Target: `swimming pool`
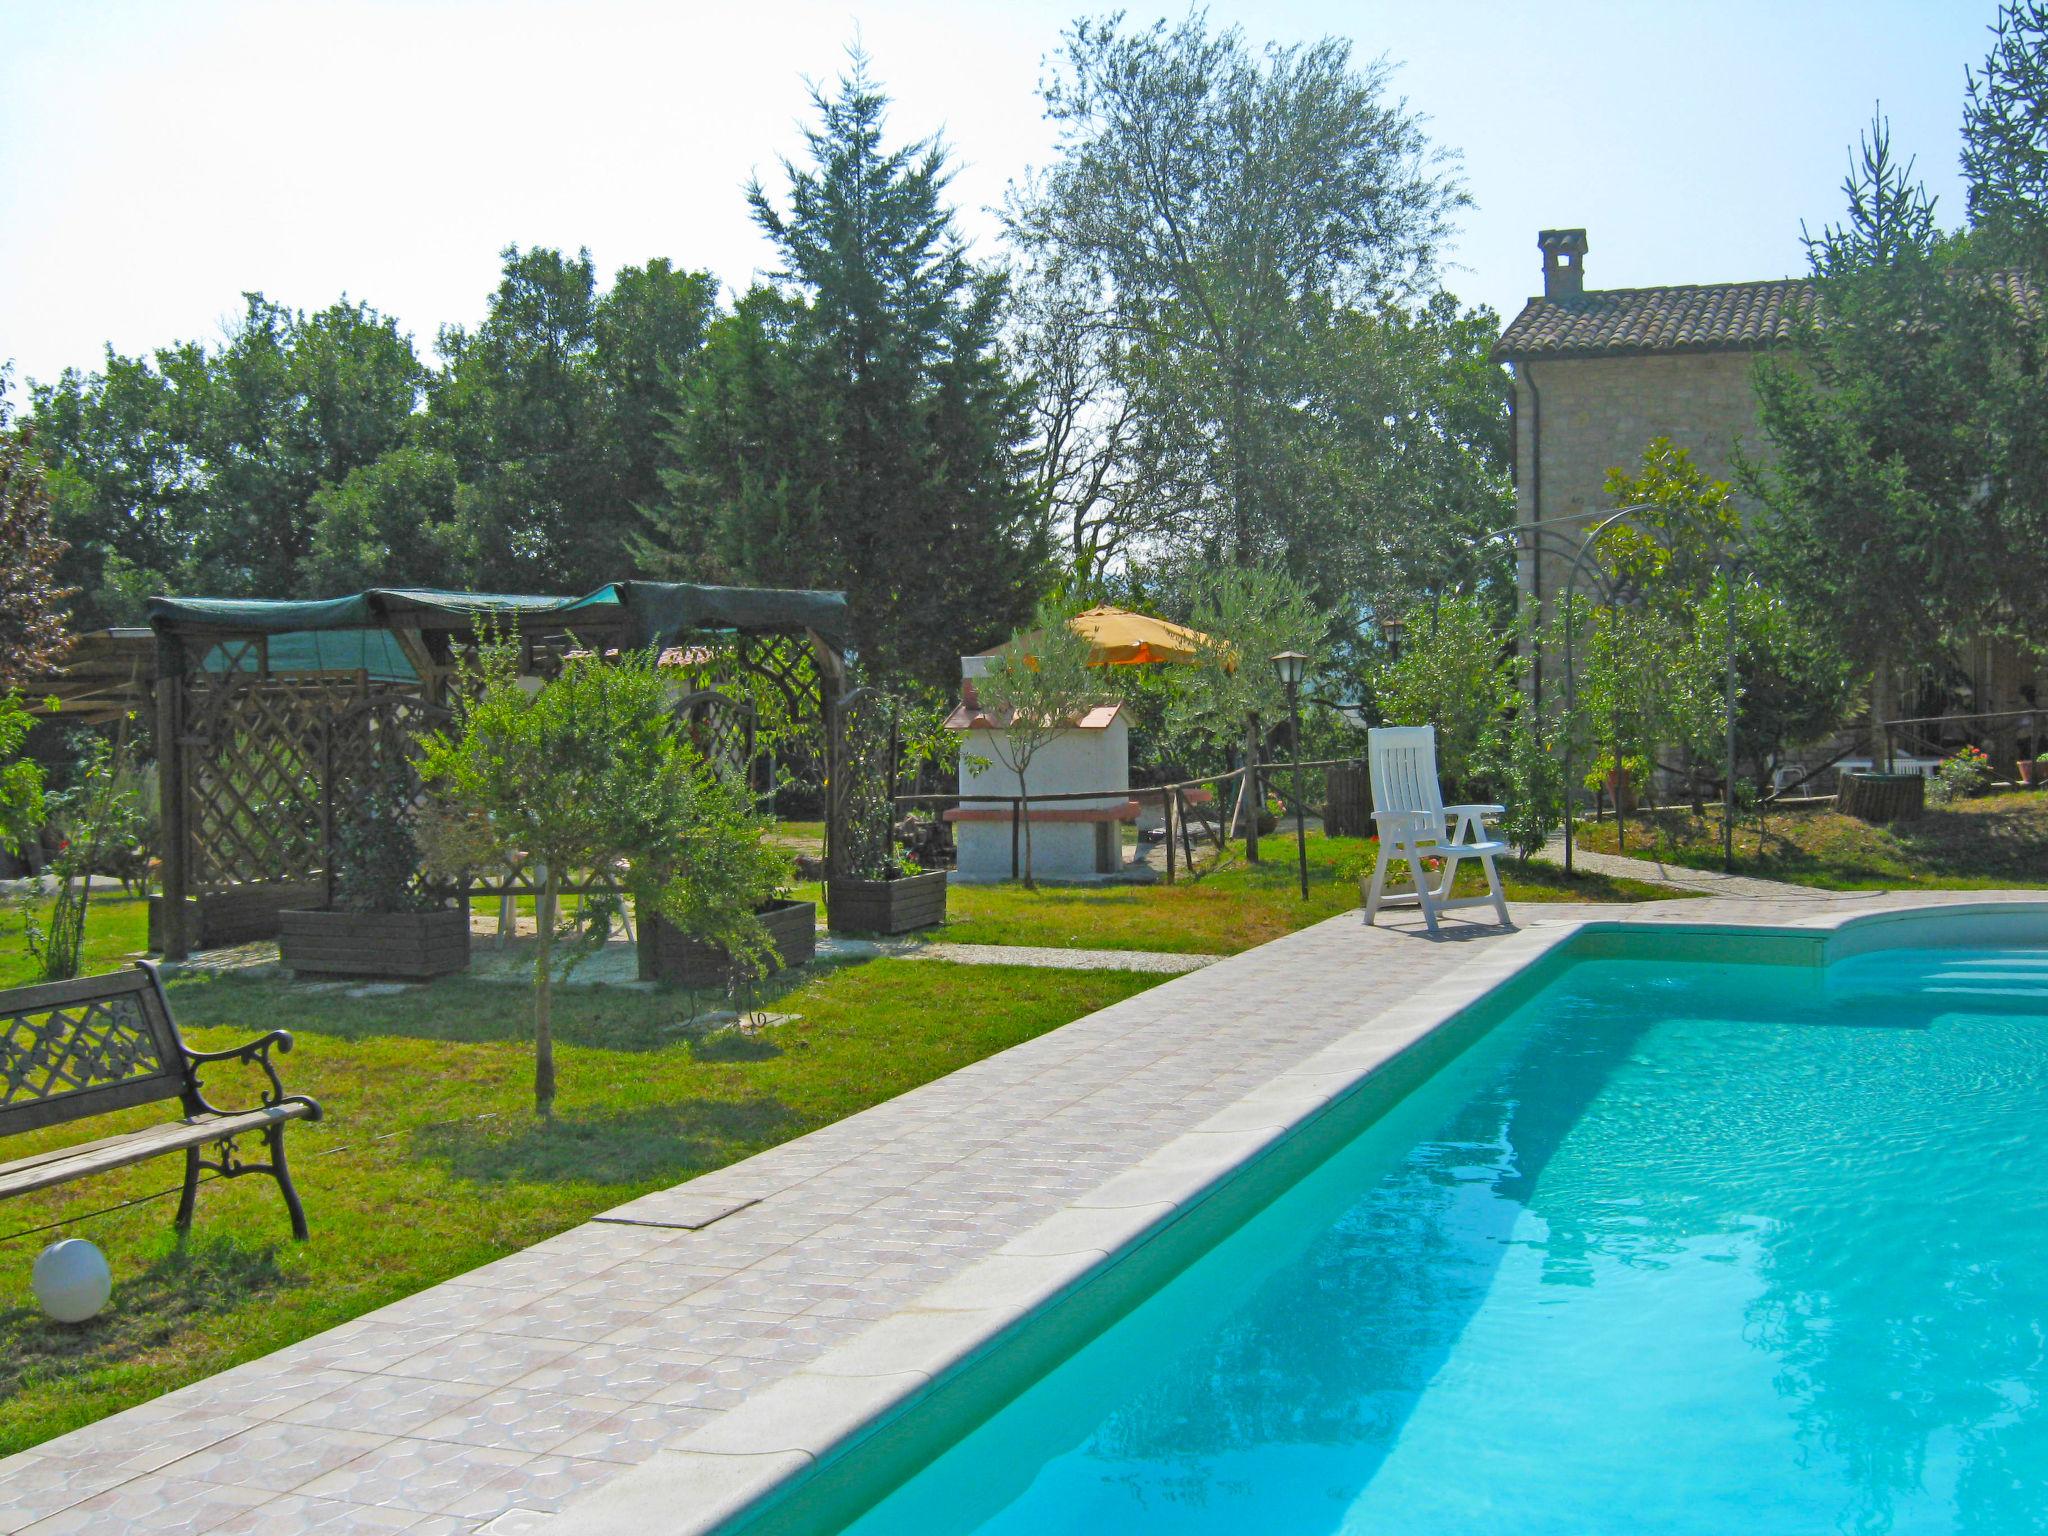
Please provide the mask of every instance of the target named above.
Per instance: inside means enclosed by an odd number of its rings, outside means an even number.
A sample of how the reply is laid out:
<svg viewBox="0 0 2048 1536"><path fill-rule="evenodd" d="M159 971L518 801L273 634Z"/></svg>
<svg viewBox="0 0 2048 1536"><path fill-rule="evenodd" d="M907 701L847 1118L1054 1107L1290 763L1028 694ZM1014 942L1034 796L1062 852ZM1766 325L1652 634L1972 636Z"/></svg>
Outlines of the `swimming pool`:
<svg viewBox="0 0 2048 1536"><path fill-rule="evenodd" d="M1536 978L1478 1037L1345 1145L843 1529L856 1536L904 1532L1522 1532L2033 1531L2048 1523L2048 949L1871 949L1826 966L1790 963L1768 944L1683 946L1661 934L1654 961L1592 943Z"/></svg>

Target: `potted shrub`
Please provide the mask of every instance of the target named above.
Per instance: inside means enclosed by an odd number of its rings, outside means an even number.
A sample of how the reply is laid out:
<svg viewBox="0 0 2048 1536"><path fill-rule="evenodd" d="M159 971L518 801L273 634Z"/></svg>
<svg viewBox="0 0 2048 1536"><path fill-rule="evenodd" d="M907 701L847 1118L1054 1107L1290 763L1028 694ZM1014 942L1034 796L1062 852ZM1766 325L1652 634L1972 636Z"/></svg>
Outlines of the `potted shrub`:
<svg viewBox="0 0 2048 1536"><path fill-rule="evenodd" d="M394 763L350 797L334 830L329 905L325 909L280 911L279 940L281 961L298 975L342 975L418 981L468 969L470 927L467 909L425 889L419 882L420 853L411 822L417 794L409 769Z"/></svg>
<svg viewBox="0 0 2048 1536"><path fill-rule="evenodd" d="M2017 766L2021 785L2032 788L2040 788L2048 785L2048 756L2020 760Z"/></svg>

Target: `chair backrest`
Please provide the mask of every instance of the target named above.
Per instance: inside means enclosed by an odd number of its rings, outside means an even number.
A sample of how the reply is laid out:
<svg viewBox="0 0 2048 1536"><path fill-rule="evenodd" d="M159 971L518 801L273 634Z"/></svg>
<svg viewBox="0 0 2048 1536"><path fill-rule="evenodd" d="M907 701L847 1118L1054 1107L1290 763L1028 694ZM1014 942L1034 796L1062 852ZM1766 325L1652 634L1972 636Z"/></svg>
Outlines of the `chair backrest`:
<svg viewBox="0 0 2048 1536"><path fill-rule="evenodd" d="M155 975L144 966L112 974L0 991L0 1136L81 1119L115 1109L183 1096L188 1085L184 1052Z"/></svg>
<svg viewBox="0 0 2048 1536"><path fill-rule="evenodd" d="M1444 811L1437 775L1434 726L1414 727L1375 727L1368 731L1368 751L1371 793L1374 811L1408 811L1430 813L1440 818Z"/></svg>

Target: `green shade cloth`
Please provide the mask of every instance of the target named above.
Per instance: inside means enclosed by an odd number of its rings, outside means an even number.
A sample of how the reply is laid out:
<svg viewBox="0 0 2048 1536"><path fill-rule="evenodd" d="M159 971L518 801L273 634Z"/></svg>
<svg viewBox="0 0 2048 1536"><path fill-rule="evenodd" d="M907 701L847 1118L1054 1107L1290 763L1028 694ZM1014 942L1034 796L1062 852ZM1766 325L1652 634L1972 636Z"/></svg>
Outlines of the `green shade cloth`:
<svg viewBox="0 0 2048 1536"><path fill-rule="evenodd" d="M213 629L265 634L379 627L393 620L409 617L467 620L470 615L564 614L581 610L617 610L620 601L615 583L582 597L474 593L422 588L377 588L346 597L308 601L263 599L151 598L149 609L152 626L162 630Z"/></svg>
<svg viewBox="0 0 2048 1536"><path fill-rule="evenodd" d="M848 637L848 605L843 592L715 586L637 581L616 583L624 602L632 644L669 643L683 636L709 630L733 630L749 633L772 633L811 629L836 647L844 647Z"/></svg>
<svg viewBox="0 0 2048 1536"><path fill-rule="evenodd" d="M364 672L374 682L415 682L418 674L393 635L384 629L290 631L269 636L265 647L272 672ZM233 671L256 672L261 658L245 644L216 646L201 660L201 670L216 673Z"/></svg>
<svg viewBox="0 0 2048 1536"><path fill-rule="evenodd" d="M627 644L667 644L693 633L719 629L758 633L809 629L842 649L848 636L848 610L844 593L793 589L766 589L639 581L612 582L582 597L476 593L420 588L377 588L346 597L311 601L156 597L149 604L151 624L162 632L210 631L293 636L317 632L382 630L396 621L411 619L433 628L462 627L472 614L505 616L540 615L566 622L581 612L595 619L623 622Z"/></svg>

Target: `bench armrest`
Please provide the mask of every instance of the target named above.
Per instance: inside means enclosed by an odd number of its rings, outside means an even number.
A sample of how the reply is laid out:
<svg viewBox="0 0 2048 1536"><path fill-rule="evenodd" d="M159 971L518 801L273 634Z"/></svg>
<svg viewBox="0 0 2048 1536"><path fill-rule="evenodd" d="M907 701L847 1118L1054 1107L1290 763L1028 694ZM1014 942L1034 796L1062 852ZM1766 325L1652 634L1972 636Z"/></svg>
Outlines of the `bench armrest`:
<svg viewBox="0 0 2048 1536"><path fill-rule="evenodd" d="M184 1045L190 1096L197 1108L214 1113L229 1113L204 1098L197 1069L202 1065L232 1062L260 1067L268 1079L268 1087L261 1099L261 1106L267 1108L284 1103L302 1103L311 1107L310 1119L321 1119L321 1110L317 1102L305 1096L287 1094L271 1057L272 1049L283 1055L293 1049L293 1037L287 1030L277 1029L237 1046L215 1051L199 1051Z"/></svg>
<svg viewBox="0 0 2048 1536"><path fill-rule="evenodd" d="M1505 814L1506 807L1498 804L1465 804L1446 807L1446 816L1460 816L1468 814L1483 817Z"/></svg>

